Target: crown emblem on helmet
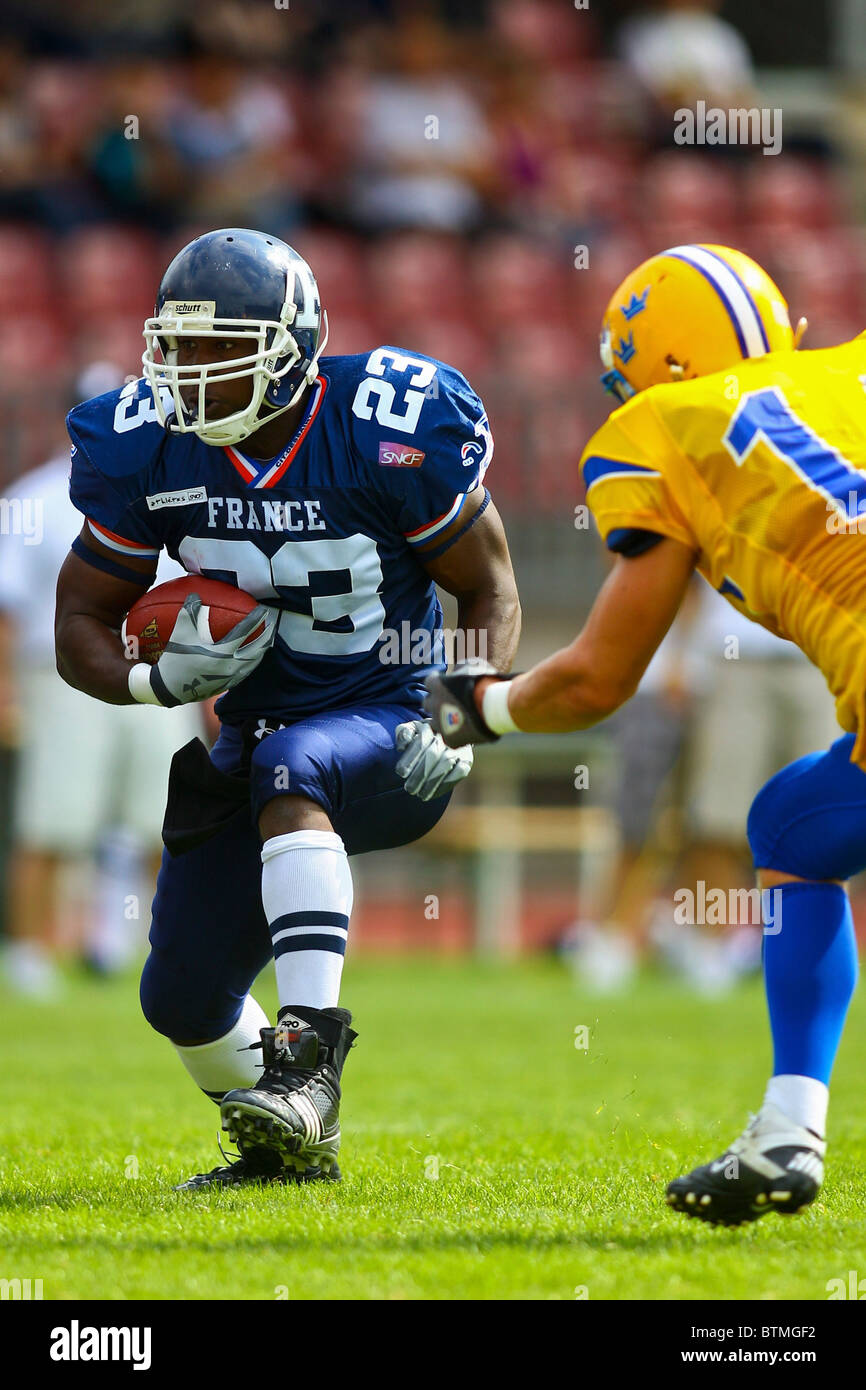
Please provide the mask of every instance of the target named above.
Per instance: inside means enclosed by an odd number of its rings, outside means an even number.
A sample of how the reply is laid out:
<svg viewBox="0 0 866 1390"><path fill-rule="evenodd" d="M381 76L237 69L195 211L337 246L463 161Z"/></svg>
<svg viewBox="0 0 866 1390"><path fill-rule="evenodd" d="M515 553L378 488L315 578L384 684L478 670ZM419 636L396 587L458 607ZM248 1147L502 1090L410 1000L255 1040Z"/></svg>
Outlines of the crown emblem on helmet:
<svg viewBox="0 0 866 1390"><path fill-rule="evenodd" d="M636 351L633 340L633 334L631 331L626 338L620 337L618 346L613 349L614 356L619 358L623 365L627 364L635 354Z"/></svg>
<svg viewBox="0 0 866 1390"><path fill-rule="evenodd" d="M628 305L619 306L626 320L629 321L644 309L645 309L648 295L651 287L647 286L643 293L639 296L633 292Z"/></svg>

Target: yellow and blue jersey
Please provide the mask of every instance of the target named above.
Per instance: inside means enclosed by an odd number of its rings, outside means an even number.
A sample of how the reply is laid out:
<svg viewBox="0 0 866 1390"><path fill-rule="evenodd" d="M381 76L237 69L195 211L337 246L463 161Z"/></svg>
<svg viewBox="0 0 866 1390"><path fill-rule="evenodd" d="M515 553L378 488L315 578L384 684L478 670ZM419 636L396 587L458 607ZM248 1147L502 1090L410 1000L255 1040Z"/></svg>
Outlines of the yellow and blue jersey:
<svg viewBox="0 0 866 1390"><path fill-rule="evenodd" d="M650 387L616 410L591 439L580 462L589 505L609 549L637 554L662 535L694 548L701 574L743 614L798 646L823 673L835 698L840 726L856 736L851 759L866 769L866 333L847 344L818 351L780 351L749 360L709 376Z"/></svg>

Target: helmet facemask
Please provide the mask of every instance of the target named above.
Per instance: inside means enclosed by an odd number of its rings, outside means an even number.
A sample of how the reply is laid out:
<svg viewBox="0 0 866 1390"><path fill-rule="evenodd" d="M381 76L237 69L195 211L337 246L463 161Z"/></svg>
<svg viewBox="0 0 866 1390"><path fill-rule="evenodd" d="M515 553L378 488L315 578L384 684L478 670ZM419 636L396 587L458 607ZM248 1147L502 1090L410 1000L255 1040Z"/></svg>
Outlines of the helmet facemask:
<svg viewBox="0 0 866 1390"><path fill-rule="evenodd" d="M147 320L143 331L147 347L142 357L144 375L150 384L159 421L174 434L195 433L203 442L219 447L238 444L266 423L293 407L317 376L319 358L328 340L327 315L323 313L323 330L312 354L304 352L290 329L298 310L293 300L286 299L279 321L214 317L215 302L165 301L160 314ZM201 364L178 365L178 339L250 339L250 351L244 355ZM222 417L208 420L205 400L209 386L217 381L250 378L252 395L245 406ZM309 364L286 399L282 399L279 384L306 359ZM191 408L185 406L180 389L195 386L197 403ZM161 392L167 389L174 406L173 414L167 409Z"/></svg>

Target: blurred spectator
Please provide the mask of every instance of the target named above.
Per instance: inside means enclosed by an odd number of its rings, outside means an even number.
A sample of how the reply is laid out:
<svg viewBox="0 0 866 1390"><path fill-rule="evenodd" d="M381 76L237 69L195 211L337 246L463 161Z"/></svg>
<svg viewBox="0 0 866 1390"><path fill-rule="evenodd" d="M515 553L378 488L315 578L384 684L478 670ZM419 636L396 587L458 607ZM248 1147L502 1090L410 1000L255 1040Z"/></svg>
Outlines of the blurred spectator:
<svg viewBox="0 0 866 1390"><path fill-rule="evenodd" d="M460 74L452 41L443 27L426 14L406 11L395 28L383 33L379 69L369 74L357 132L354 185L350 204L358 224L371 228L425 227L464 232L481 223L484 213L483 193L491 178L492 143L475 83Z"/></svg>
<svg viewBox="0 0 866 1390"><path fill-rule="evenodd" d="M33 216L34 210L30 196L39 176L39 170L36 125L27 103L25 59L20 44L10 39L0 42L0 216L10 218Z"/></svg>
<svg viewBox="0 0 866 1390"><path fill-rule="evenodd" d="M86 168L101 200L103 214L109 219L132 222L142 220L149 228L171 226L175 201L186 195L187 188L179 162L163 132L163 119L171 88L168 72L152 63L131 59L110 64L102 76L94 128L85 153Z"/></svg>
<svg viewBox="0 0 866 1390"><path fill-rule="evenodd" d="M740 614L705 585L692 637L693 654L703 667L686 795L694 862L706 880L726 891L751 880L751 865L744 829L755 790L786 765L809 752L826 747L842 734L835 717L834 701L820 672L793 646Z"/></svg>
<svg viewBox="0 0 866 1390"><path fill-rule="evenodd" d="M677 882L699 895L698 882L723 893L727 902L736 901L731 890L749 889L755 881L745 827L750 806L758 788L780 769L801 756L829 745L842 733L835 719L834 702L820 673L794 646L747 619L702 582L690 636L690 655L695 677L694 716L690 728L683 793L682 849L675 872ZM745 970L757 969L760 959L762 929L752 920L728 922L726 926L689 927L675 926L670 900L657 902L652 933L655 945L701 992L720 992Z"/></svg>
<svg viewBox="0 0 866 1390"><path fill-rule="evenodd" d="M294 146L295 121L285 86L219 52L203 52L194 57L182 82L174 85L168 100L164 128L181 166L185 217L214 225L282 226L293 223L298 217L301 168Z"/></svg>
<svg viewBox="0 0 866 1390"><path fill-rule="evenodd" d="M707 102L750 99L751 63L742 40L708 3L645 4L618 32L626 66L600 57L597 17L554 0L489 0L489 4L401 6L387 0L276 9L251 0L217 0L205 10L190 3L85 0L67 14L44 0L11 0L20 39L0 42L0 407L5 427L0 484L46 457L54 403L81 362L103 354L138 372L142 317L149 312L161 269L183 242L207 227L231 222L269 228L308 252L332 320L334 352L362 351L386 339L454 361L492 403L499 498L547 514L573 481L574 457L601 414L596 361L598 322L612 288L645 254L692 239L729 242L767 262L798 314L810 317L809 347L853 336L863 320L864 253L838 173L829 165L788 155L740 166L721 164L705 151L676 149L640 156L621 125L637 72L670 136L672 104L702 95Z"/></svg>
<svg viewBox="0 0 866 1390"><path fill-rule="evenodd" d="M661 804L667 798L681 805L680 782L675 787L673 774L685 746L694 705L694 668L688 654L698 597L694 583L684 606L649 665L634 696L609 722L617 753L618 779L612 798L621 836L618 856L595 903L585 905L583 919L570 928L564 945L574 951L574 963L579 979L596 993L617 992L632 983L638 963L649 947L649 929L653 903L664 887L668 864L656 836Z"/></svg>
<svg viewBox="0 0 866 1390"><path fill-rule="evenodd" d="M174 710L102 704L65 684L55 670L53 631L56 577L83 519L68 499L68 455L65 451L22 478L2 498L5 535L0 550L0 720L17 734L20 747L13 807L13 847L10 865L5 964L8 982L22 992L48 998L58 987L54 961L62 872L77 861L96 856L98 868L83 955L101 969L117 968L135 949L161 844L160 833L169 760L173 751L202 729L196 706ZM100 363L82 384L81 396L97 394L122 380L115 368ZM181 569L166 557L157 581L174 577Z"/></svg>
<svg viewBox="0 0 866 1390"><path fill-rule="evenodd" d="M681 108L694 108L697 100L725 109L754 106L754 75L750 51L737 29L717 15L721 0L660 0L629 19L622 25L618 38L620 57L647 97L645 116L659 144L671 144L673 136L673 113Z"/></svg>

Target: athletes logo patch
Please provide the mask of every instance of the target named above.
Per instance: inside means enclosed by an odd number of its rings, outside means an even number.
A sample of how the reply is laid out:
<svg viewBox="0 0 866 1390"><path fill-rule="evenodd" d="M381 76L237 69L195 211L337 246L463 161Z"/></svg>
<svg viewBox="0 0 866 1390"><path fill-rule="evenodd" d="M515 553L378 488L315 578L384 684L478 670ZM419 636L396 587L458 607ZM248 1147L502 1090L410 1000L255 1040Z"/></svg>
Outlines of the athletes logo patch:
<svg viewBox="0 0 866 1390"><path fill-rule="evenodd" d="M380 466L389 467L416 468L420 467L426 457L424 452L394 441L383 441L379 443L378 461Z"/></svg>
<svg viewBox="0 0 866 1390"><path fill-rule="evenodd" d="M200 503L207 500L207 493L205 485L194 488L175 491L146 496L146 502L149 510L156 510Z"/></svg>

